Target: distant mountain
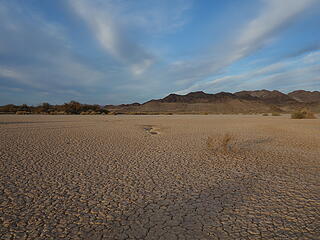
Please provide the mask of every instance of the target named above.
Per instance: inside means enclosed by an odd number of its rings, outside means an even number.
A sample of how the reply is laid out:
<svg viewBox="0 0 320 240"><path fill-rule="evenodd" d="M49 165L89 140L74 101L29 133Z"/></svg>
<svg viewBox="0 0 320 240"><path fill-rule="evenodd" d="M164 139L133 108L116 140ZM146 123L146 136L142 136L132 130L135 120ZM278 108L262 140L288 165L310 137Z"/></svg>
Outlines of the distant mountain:
<svg viewBox="0 0 320 240"><path fill-rule="evenodd" d="M281 92L274 90L275 91L263 90L257 90L255 91L243 91L235 93L236 96L242 96L242 97L246 96L250 96L255 97L267 103L274 104L296 103L296 100L291 98L291 97Z"/></svg>
<svg viewBox="0 0 320 240"><path fill-rule="evenodd" d="M185 95L171 94L161 99L151 100L142 104L135 103L133 104L124 104L116 106L106 106L108 110L120 112L182 112L195 113L199 112L218 113L256 113L276 111L279 112L289 112L299 108L308 107L320 112L320 92L312 92L301 90L286 94L275 90L271 91L267 90L258 90L254 91L242 91L234 93L222 92L214 94L205 93L204 91L191 92Z"/></svg>
<svg viewBox="0 0 320 240"><path fill-rule="evenodd" d="M313 91L313 92L301 90L296 90L298 91L294 91L288 94L288 96L295 100L300 102L309 103L320 102L320 92L318 91Z"/></svg>
<svg viewBox="0 0 320 240"><path fill-rule="evenodd" d="M169 103L207 103L219 101L225 101L229 99L235 99L238 97L231 93L229 93L223 92L215 94L208 94L201 91L197 91L199 92L192 92L185 95L171 94L166 97L162 99L156 100L152 100L146 103L154 102Z"/></svg>

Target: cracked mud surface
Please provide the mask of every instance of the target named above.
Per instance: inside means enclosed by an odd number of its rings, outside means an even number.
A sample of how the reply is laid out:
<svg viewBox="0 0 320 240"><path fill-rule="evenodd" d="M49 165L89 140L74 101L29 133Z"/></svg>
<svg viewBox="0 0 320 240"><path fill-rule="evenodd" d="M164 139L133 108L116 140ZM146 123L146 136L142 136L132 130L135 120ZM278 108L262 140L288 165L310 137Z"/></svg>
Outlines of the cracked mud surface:
<svg viewBox="0 0 320 240"><path fill-rule="evenodd" d="M0 239L320 239L320 120L293 120L288 117L232 116L96 116L15 116L1 115L0 126ZM232 135L227 152L221 148L221 142L225 134ZM153 135L145 131L142 126L156 126L161 134ZM208 136L212 139L208 145Z"/></svg>

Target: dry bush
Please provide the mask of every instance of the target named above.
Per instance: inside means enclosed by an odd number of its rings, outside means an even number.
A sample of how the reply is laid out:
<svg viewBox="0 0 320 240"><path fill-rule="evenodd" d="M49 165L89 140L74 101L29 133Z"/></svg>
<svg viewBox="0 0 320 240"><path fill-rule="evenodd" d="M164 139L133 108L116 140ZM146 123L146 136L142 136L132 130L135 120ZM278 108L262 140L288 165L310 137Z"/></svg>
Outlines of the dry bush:
<svg viewBox="0 0 320 240"><path fill-rule="evenodd" d="M215 143L214 139L212 139L214 138L209 136L207 140L207 144L208 148L212 150L213 148L214 150Z"/></svg>
<svg viewBox="0 0 320 240"><path fill-rule="evenodd" d="M272 115L273 116L281 116L281 114L277 112L273 112Z"/></svg>
<svg viewBox="0 0 320 240"><path fill-rule="evenodd" d="M222 146L225 151L229 150L231 148L230 145L230 141L232 140L232 136L231 135L227 133L228 134L225 134L222 140Z"/></svg>
<svg viewBox="0 0 320 240"><path fill-rule="evenodd" d="M215 139L214 138L209 136L207 140L207 147L211 150L221 150L226 152L231 150L231 142L233 139L232 135L231 135L227 133L221 138Z"/></svg>
<svg viewBox="0 0 320 240"><path fill-rule="evenodd" d="M30 112L24 111L17 111L16 114L19 115L23 115L30 114Z"/></svg>
<svg viewBox="0 0 320 240"><path fill-rule="evenodd" d="M88 115L88 112L81 112L80 115Z"/></svg>
<svg viewBox="0 0 320 240"><path fill-rule="evenodd" d="M269 116L269 114L267 113L263 113L262 116Z"/></svg>
<svg viewBox="0 0 320 240"><path fill-rule="evenodd" d="M63 111L53 111L55 112L51 112L48 114L53 115L67 115L67 113Z"/></svg>
<svg viewBox="0 0 320 240"><path fill-rule="evenodd" d="M316 119L316 116L312 112L307 109L303 109L299 111L297 111L291 114L291 118L294 119Z"/></svg>

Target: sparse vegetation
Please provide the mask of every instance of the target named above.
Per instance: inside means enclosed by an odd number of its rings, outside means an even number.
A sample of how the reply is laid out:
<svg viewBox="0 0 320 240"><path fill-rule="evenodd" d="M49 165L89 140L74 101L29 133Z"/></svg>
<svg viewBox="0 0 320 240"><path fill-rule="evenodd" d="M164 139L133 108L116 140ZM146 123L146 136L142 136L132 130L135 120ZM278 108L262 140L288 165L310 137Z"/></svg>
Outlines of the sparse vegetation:
<svg viewBox="0 0 320 240"><path fill-rule="evenodd" d="M262 116L269 116L269 114L267 113L263 113Z"/></svg>
<svg viewBox="0 0 320 240"><path fill-rule="evenodd" d="M207 139L207 146L210 150L214 149L214 144L215 146L214 141L213 137L210 137L210 135Z"/></svg>
<svg viewBox="0 0 320 240"><path fill-rule="evenodd" d="M281 116L281 114L277 112L273 112L272 115L273 116Z"/></svg>
<svg viewBox="0 0 320 240"><path fill-rule="evenodd" d="M17 111L16 114L19 115L26 115L31 113L27 111L26 111Z"/></svg>
<svg viewBox="0 0 320 240"><path fill-rule="evenodd" d="M25 104L21 105L15 105L11 104L3 106L0 106L0 113L15 114L48 114L52 115L71 114L80 114L84 115L86 114L90 114L94 115L95 114L108 113L108 110L103 107L98 105L94 105L82 104L78 102L74 101L70 101L69 103L65 103L62 105L51 105L48 103L43 103L37 106L29 106Z"/></svg>
<svg viewBox="0 0 320 240"><path fill-rule="evenodd" d="M231 149L230 144L231 139L232 141L232 137L231 135L227 133L227 134L224 135L222 142L222 146L225 151L229 150Z"/></svg>
<svg viewBox="0 0 320 240"><path fill-rule="evenodd" d="M301 109L303 110L297 111L291 114L291 118L294 119L314 119L316 118L315 114L310 111L311 110L305 109Z"/></svg>
<svg viewBox="0 0 320 240"><path fill-rule="evenodd" d="M207 140L207 147L211 150L217 150L230 151L231 149L231 145L230 145L233 138L229 133L227 133L221 138L216 140L212 137L209 136Z"/></svg>
<svg viewBox="0 0 320 240"><path fill-rule="evenodd" d="M110 112L107 114L112 115L117 115L119 113L115 112Z"/></svg>

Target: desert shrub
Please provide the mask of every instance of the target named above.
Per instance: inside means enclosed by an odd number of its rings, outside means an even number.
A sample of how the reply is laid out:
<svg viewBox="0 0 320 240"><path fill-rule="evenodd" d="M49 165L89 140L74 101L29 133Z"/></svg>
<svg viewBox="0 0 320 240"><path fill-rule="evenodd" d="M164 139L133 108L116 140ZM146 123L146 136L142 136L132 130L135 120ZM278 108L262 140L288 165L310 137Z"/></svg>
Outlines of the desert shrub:
<svg viewBox="0 0 320 240"><path fill-rule="evenodd" d="M88 112L81 112L80 115L88 115Z"/></svg>
<svg viewBox="0 0 320 240"><path fill-rule="evenodd" d="M0 110L1 112L10 113L16 113L18 110L19 108L20 107L12 104L7 104L9 105L0 106Z"/></svg>
<svg viewBox="0 0 320 240"><path fill-rule="evenodd" d="M30 114L30 112L24 111L17 111L16 114L19 115L23 115Z"/></svg>
<svg viewBox="0 0 320 240"><path fill-rule="evenodd" d="M63 111L54 111L49 113L51 114L49 115L66 115L67 113Z"/></svg>
<svg viewBox="0 0 320 240"><path fill-rule="evenodd" d="M231 142L233 139L232 135L231 135L227 133L221 138L219 138L215 140L214 138L209 136L207 140L207 147L211 150L218 150L227 151L231 150Z"/></svg>
<svg viewBox="0 0 320 240"><path fill-rule="evenodd" d="M215 144L214 145L214 141L213 137L208 136L210 137L207 138L207 142L205 143L207 143L207 147L211 150L213 149Z"/></svg>
<svg viewBox="0 0 320 240"><path fill-rule="evenodd" d="M294 119L314 119L317 117L312 112L306 109L302 109L302 110L294 112L291 114L291 118Z"/></svg>
<svg viewBox="0 0 320 240"><path fill-rule="evenodd" d="M225 151L229 150L230 148L230 141L232 140L232 136L229 134L225 134L222 140L222 146Z"/></svg>
<svg viewBox="0 0 320 240"><path fill-rule="evenodd" d="M262 116L269 116L269 114L267 113L263 113Z"/></svg>
<svg viewBox="0 0 320 240"><path fill-rule="evenodd" d="M281 116L281 114L277 112L273 112L272 115L273 116Z"/></svg>

